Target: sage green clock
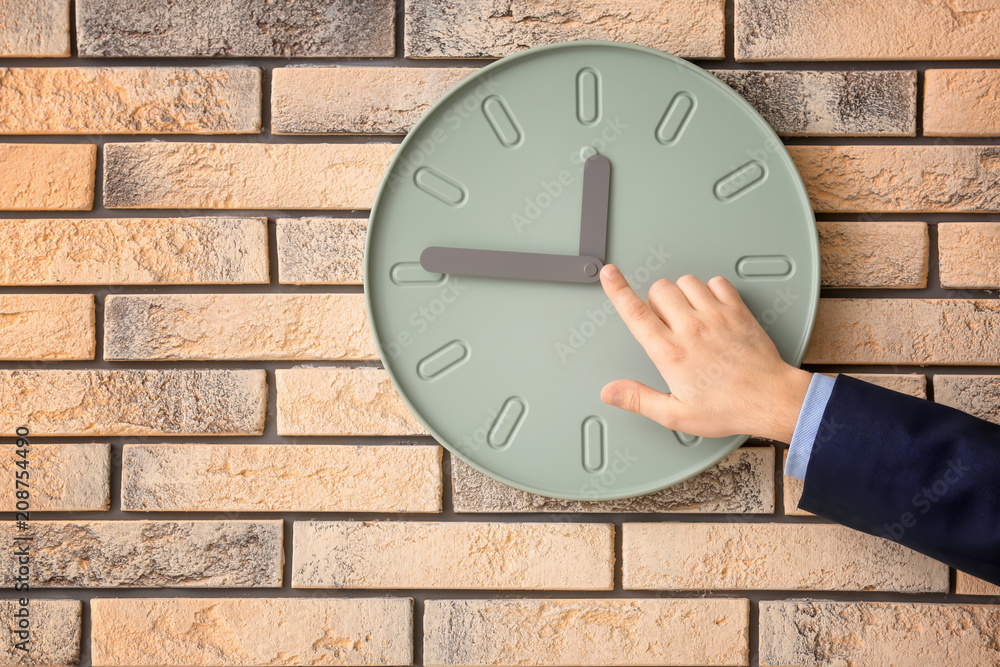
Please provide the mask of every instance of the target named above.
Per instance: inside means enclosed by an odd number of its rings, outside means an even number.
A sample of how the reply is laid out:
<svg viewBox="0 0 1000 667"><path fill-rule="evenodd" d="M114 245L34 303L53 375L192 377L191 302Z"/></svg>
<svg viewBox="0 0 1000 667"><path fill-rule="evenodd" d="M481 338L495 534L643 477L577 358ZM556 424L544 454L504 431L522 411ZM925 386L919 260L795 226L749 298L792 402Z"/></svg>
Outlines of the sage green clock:
<svg viewBox="0 0 1000 667"><path fill-rule="evenodd" d="M596 274L604 263L616 264L642 299L655 280L691 273L705 280L719 274L731 280L788 362L800 363L813 325L819 290L818 242L813 213L799 173L777 136L749 104L716 78L686 61L652 49L613 42L577 41L529 49L477 70L432 106L403 140L383 179L370 218L364 268L367 310L382 361L407 406L437 440L472 467L515 488L552 497L587 500L620 498L650 493L686 479L721 460L748 437L703 438L668 430L646 418L603 404L599 391L609 381L630 377L665 392L670 390L606 298ZM725 372L723 359L705 374Z"/></svg>

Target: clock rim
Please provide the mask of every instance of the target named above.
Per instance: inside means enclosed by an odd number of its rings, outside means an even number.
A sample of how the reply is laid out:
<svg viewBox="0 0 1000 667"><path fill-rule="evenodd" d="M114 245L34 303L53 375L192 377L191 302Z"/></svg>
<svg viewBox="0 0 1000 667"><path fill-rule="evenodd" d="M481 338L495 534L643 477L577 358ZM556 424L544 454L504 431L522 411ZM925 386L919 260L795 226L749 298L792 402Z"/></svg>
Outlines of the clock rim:
<svg viewBox="0 0 1000 667"><path fill-rule="evenodd" d="M755 108L732 88L702 68L678 56L646 46L610 40L572 40L533 47L503 57L477 70L454 86L430 106L405 135L386 168L370 209L363 259L363 275L366 312L372 337L382 365L398 394L412 414L438 443L466 464L491 478L521 491L559 500L599 502L640 497L674 486L707 470L728 456L753 436L745 434L734 435L731 445L719 449L716 456L691 469L683 470L644 487L639 491L603 493L598 496L583 494L554 495L549 491L513 480L488 469L468 458L438 433L415 407L406 394L390 365L376 330L372 294L368 287L371 283L371 247L378 209L388 185L389 176L403 157L405 149L418 130L465 89L476 85L482 76L513 61L547 51L578 47L618 48L656 56L687 69L708 80L752 117L779 147L777 154L791 166L791 173L801 199L812 223L812 233L809 237L812 262L809 275L815 296L808 305L807 321L799 347L787 362L800 367L815 325L821 289L819 243L815 214L800 173L780 137Z"/></svg>

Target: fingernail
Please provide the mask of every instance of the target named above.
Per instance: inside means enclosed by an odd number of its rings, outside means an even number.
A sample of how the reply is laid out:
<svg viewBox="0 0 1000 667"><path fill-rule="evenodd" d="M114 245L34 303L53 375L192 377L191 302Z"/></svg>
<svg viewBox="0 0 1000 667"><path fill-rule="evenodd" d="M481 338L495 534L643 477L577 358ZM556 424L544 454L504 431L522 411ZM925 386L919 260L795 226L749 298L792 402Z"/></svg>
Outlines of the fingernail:
<svg viewBox="0 0 1000 667"><path fill-rule="evenodd" d="M620 407L621 397L621 392L619 388L613 388L609 393L609 403L616 407Z"/></svg>
<svg viewBox="0 0 1000 667"><path fill-rule="evenodd" d="M605 278L612 279L617 277L620 273L616 266L608 264L603 267L602 272Z"/></svg>

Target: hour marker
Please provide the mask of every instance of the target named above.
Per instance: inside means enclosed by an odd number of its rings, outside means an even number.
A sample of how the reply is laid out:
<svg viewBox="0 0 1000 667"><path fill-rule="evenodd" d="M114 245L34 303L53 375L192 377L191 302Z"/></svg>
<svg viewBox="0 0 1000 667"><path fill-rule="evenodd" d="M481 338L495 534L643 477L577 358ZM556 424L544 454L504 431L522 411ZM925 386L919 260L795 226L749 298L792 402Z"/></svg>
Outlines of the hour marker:
<svg viewBox="0 0 1000 667"><path fill-rule="evenodd" d="M461 206L467 198L467 192L463 185L429 166L425 166L416 170L414 174L414 181L418 188L442 202L451 206Z"/></svg>
<svg viewBox="0 0 1000 667"><path fill-rule="evenodd" d="M674 434L682 445L687 446L694 446L699 444L704 439L700 436L691 435L683 432L673 431Z"/></svg>
<svg viewBox="0 0 1000 667"><path fill-rule="evenodd" d="M736 265L736 273L742 278L788 278L793 274L794 264L791 258L783 255L761 255L759 256L746 256L739 259Z"/></svg>
<svg viewBox="0 0 1000 667"><path fill-rule="evenodd" d="M592 473L600 472L605 466L607 459L607 445L606 426L603 419L597 416L589 416L583 421L582 430L582 463L585 470Z"/></svg>
<svg viewBox="0 0 1000 667"><path fill-rule="evenodd" d="M505 101L497 95L493 95L486 98L481 107L486 118L501 144L509 149L515 147L521 142L522 134L517 122Z"/></svg>
<svg viewBox="0 0 1000 667"><path fill-rule="evenodd" d="M435 380L450 372L467 361L470 355L468 344L460 340L454 340L426 356L417 363L417 376L426 381Z"/></svg>
<svg viewBox="0 0 1000 667"><path fill-rule="evenodd" d="M592 68L588 67L579 71L576 78L577 96L577 117L580 123L587 125L593 125L599 121L601 113L601 81L599 73Z"/></svg>
<svg viewBox="0 0 1000 667"><path fill-rule="evenodd" d="M675 95L668 106L656 130L656 138L662 145L672 145L678 140L689 122L695 107L695 98L690 92L682 91Z"/></svg>
<svg viewBox="0 0 1000 667"><path fill-rule="evenodd" d="M487 440L489 445L496 449L504 449L509 445L525 417L527 410L526 402L521 397L512 396L505 401L488 434Z"/></svg>
<svg viewBox="0 0 1000 667"><path fill-rule="evenodd" d="M748 191L763 182L766 177L766 168L763 163L756 160L751 160L721 178L714 186L714 195L721 201L728 201Z"/></svg>
<svg viewBox="0 0 1000 667"><path fill-rule="evenodd" d="M446 274L428 272L422 268L420 262L401 262L392 266L390 270L390 278L393 283L399 286L428 286L437 285L443 283L446 278Z"/></svg>

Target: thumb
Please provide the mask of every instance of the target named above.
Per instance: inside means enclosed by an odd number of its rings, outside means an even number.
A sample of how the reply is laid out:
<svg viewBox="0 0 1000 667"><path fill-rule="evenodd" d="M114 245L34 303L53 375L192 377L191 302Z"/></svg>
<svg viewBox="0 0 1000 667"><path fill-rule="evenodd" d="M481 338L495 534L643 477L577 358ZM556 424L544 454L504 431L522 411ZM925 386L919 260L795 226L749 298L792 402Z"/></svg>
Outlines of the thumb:
<svg viewBox="0 0 1000 667"><path fill-rule="evenodd" d="M618 380L609 383L601 390L601 400L608 404L646 417L655 421L668 428L672 428L677 419L679 406L676 398L670 394L664 394L642 383L632 380Z"/></svg>

